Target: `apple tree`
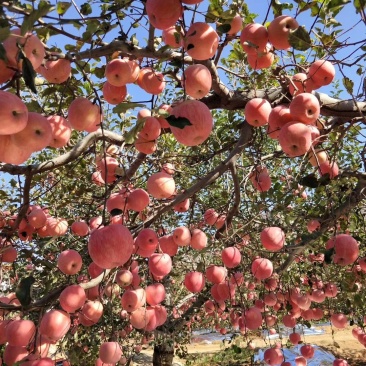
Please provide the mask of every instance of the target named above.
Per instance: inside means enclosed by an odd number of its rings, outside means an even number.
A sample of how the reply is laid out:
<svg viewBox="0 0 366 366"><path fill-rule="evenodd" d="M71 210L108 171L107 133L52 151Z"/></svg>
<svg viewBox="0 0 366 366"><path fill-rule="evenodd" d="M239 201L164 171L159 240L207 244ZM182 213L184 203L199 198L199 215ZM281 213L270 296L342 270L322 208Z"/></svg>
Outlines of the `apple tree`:
<svg viewBox="0 0 366 366"><path fill-rule="evenodd" d="M0 26L0 142L1 200L0 287L0 365L54 365L58 354L65 358L64 365L128 365L144 344L151 343L154 348L153 365L172 365L174 351L183 356L193 329L205 327L224 333L235 329L252 349L251 335L262 328L275 333L281 323L290 328L321 320L330 321L334 331L351 324L356 340L366 347L365 281L366 277L365 223L366 154L365 133L366 90L364 78L366 5L364 0L329 0L249 1L200 0L32 1L1 1ZM266 363L286 365L281 349L286 342L267 351ZM313 348L305 343L301 350L304 357L312 358ZM294 330L288 342L296 345L303 337Z"/></svg>

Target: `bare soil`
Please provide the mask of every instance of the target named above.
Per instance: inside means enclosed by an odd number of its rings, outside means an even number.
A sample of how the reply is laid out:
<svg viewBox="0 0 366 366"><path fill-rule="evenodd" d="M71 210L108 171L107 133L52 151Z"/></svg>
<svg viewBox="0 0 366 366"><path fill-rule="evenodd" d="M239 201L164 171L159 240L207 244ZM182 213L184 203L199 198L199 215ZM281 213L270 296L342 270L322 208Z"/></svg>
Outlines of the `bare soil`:
<svg viewBox="0 0 366 366"><path fill-rule="evenodd" d="M332 336L332 328L329 326L324 326L325 333L321 335L305 336L301 339L306 343L315 344L332 353L337 357L347 360L350 366L366 366L366 348L359 343L352 335L352 328L348 327L344 329L334 329L334 333ZM219 341L207 345L205 342L188 344L188 352L191 354L195 354L200 353L205 354L217 352L221 350L226 346L229 346L228 342L224 342ZM146 366L151 366L153 349L151 348L146 348L134 360L133 365ZM263 348L274 344L277 340L268 341L261 338L253 338L254 341L257 348ZM175 356L173 365L178 366L185 365L185 361ZM285 343L286 339L282 341Z"/></svg>

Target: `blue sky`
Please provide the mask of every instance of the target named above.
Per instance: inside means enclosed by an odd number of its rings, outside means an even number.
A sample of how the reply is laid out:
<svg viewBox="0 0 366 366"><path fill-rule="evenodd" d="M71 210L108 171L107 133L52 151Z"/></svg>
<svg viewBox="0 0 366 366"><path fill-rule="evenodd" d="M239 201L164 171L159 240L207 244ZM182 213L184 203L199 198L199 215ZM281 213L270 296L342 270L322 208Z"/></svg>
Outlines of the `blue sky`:
<svg viewBox="0 0 366 366"><path fill-rule="evenodd" d="M355 10L352 4L348 4L335 18L343 24L342 31L339 35L339 41L343 42L354 42L363 39L365 32L365 26L362 22L356 23L360 20L360 16L356 14ZM270 0L247 0L246 3L251 12L257 14L256 22L260 23L264 22L267 12ZM349 69L344 69L337 65L337 79L341 80L343 77L341 70L343 70L346 76L353 80L355 84L354 90L356 95L358 90L364 79L355 73L356 67ZM141 47L146 44L147 32L144 21L142 21L140 26L131 30L130 35L135 33L140 42ZM310 11L305 11L298 16L297 19L300 25L304 25L308 30L312 28L314 18L310 16ZM129 93L133 95L139 94L139 100L144 100L148 99L148 95L143 95L140 88L133 86L128 86ZM57 37L52 37L47 44L57 46L63 48L65 41L65 37L61 36ZM63 17L65 18L80 18L73 4ZM205 12L208 6L208 1L206 0L199 4L198 11ZM84 29L76 30L75 28L64 25L65 30L70 29L73 34L81 35ZM294 4L293 11L284 11L285 14L294 16L297 5L291 0L287 1ZM98 15L99 7L99 3L93 5L93 15ZM339 53L339 57L345 57L351 52L346 49ZM75 0L74 4L79 7L86 1L84 0ZM110 42L118 34L114 33L104 40ZM203 17L196 13L195 18L196 21L202 21ZM130 18L126 17L122 22L128 27ZM320 91L329 92L332 87L321 88ZM230 46L227 46L223 53L224 57L228 53ZM273 20L273 14L270 11L267 21ZM348 93L341 93L342 98L349 98ZM186 21L192 12L186 11ZM160 36L162 31L156 30L155 35ZM224 74L220 71L220 76L225 80ZM313 36L317 29L313 28ZM357 52L353 59L361 53ZM133 101L138 101L134 96ZM141 3L133 3L141 6ZM55 12L51 15L57 16ZM70 43L75 42L70 39ZM313 58L307 60L311 62Z"/></svg>

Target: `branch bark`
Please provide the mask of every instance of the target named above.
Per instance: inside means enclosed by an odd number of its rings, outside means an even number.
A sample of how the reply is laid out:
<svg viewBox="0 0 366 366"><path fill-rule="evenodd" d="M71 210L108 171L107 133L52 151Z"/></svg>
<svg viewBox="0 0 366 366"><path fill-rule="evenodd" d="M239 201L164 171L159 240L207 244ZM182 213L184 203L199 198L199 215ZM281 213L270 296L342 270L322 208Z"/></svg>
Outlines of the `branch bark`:
<svg viewBox="0 0 366 366"><path fill-rule="evenodd" d="M335 223L341 216L346 214L353 210L358 204L366 198L366 177L363 173L358 176L358 182L352 193L347 197L344 203L331 212L324 215L318 219L321 225L319 229L314 234L310 234L303 239L300 243L295 246L286 247L292 252L285 261L275 272L279 274L287 270L291 265L297 256L301 255L303 252L317 240L331 227L335 224Z"/></svg>
<svg viewBox="0 0 366 366"><path fill-rule="evenodd" d="M168 204L157 211L154 215L150 217L142 224L137 227L134 231L139 231L143 227L148 227L152 224L165 213L169 211L173 206L183 201L187 198L192 197L195 193L208 186L218 179L229 167L231 165L235 163L239 156L242 152L247 144L251 141L252 137L252 128L248 123L244 122L239 139L231 152L225 161L224 161L214 169L205 176L200 179L196 183L179 195Z"/></svg>
<svg viewBox="0 0 366 366"><path fill-rule="evenodd" d="M123 136L113 132L99 129L99 130L89 134L80 141L68 152L60 156L45 162L39 164L35 164L26 166L22 166L7 164L0 166L0 171L8 173L12 175L24 175L29 174L33 175L39 173L45 172L63 166L81 156L87 149L89 147L98 141L103 140L111 142L117 144L121 144L124 140Z"/></svg>

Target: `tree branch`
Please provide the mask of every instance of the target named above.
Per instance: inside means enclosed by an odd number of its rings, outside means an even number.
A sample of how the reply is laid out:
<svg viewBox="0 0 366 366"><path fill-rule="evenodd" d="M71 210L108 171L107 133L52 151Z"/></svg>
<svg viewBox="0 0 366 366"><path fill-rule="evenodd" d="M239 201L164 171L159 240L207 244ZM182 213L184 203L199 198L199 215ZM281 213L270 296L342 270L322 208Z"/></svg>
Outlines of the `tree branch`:
<svg viewBox="0 0 366 366"><path fill-rule="evenodd" d="M183 201L187 198L191 197L197 192L213 183L217 179L229 168L230 164L234 164L244 149L247 144L251 141L252 137L252 127L245 122L242 127L240 136L235 146L225 161L224 161L214 169L205 176L199 180L192 186L179 195L168 204L158 210L154 215L150 217L143 223L138 226L134 231L138 231L143 227L148 227L165 213L169 211L173 206Z"/></svg>
<svg viewBox="0 0 366 366"><path fill-rule="evenodd" d="M235 197L234 203L231 208L227 215L224 225L219 229L216 232L216 236L215 234L216 239L219 239L222 235L223 232L229 227L231 223L233 218L237 212L240 204L240 200L241 196L240 191L240 184L238 179L237 174L235 163L231 163L229 166L230 171L232 176L234 187L234 199Z"/></svg>
<svg viewBox="0 0 366 366"><path fill-rule="evenodd" d="M107 277L110 272L110 269L106 269L108 270L105 270L98 276L85 283L79 283L80 287L81 287L85 290L89 289L98 285Z"/></svg>
<svg viewBox="0 0 366 366"><path fill-rule="evenodd" d="M359 174L358 177L358 182L352 193L350 193L344 203L330 213L324 215L318 219L320 223L320 227L315 233L307 235L300 243L295 246L285 248L292 251L283 264L275 272L279 274L287 270L293 262L297 256L303 253L305 249L309 247L313 242L317 240L343 215L349 212L355 208L360 202L366 198L366 178L365 174Z"/></svg>
<svg viewBox="0 0 366 366"><path fill-rule="evenodd" d="M12 175L27 174L30 170L30 174L35 174L45 172L63 166L72 161L78 158L88 147L92 145L96 142L100 140L105 140L113 143L120 144L124 141L124 137L113 132L99 129L99 130L89 134L80 141L68 152L60 156L48 161L43 163L26 166L22 166L7 164L0 166L0 171L8 173Z"/></svg>

